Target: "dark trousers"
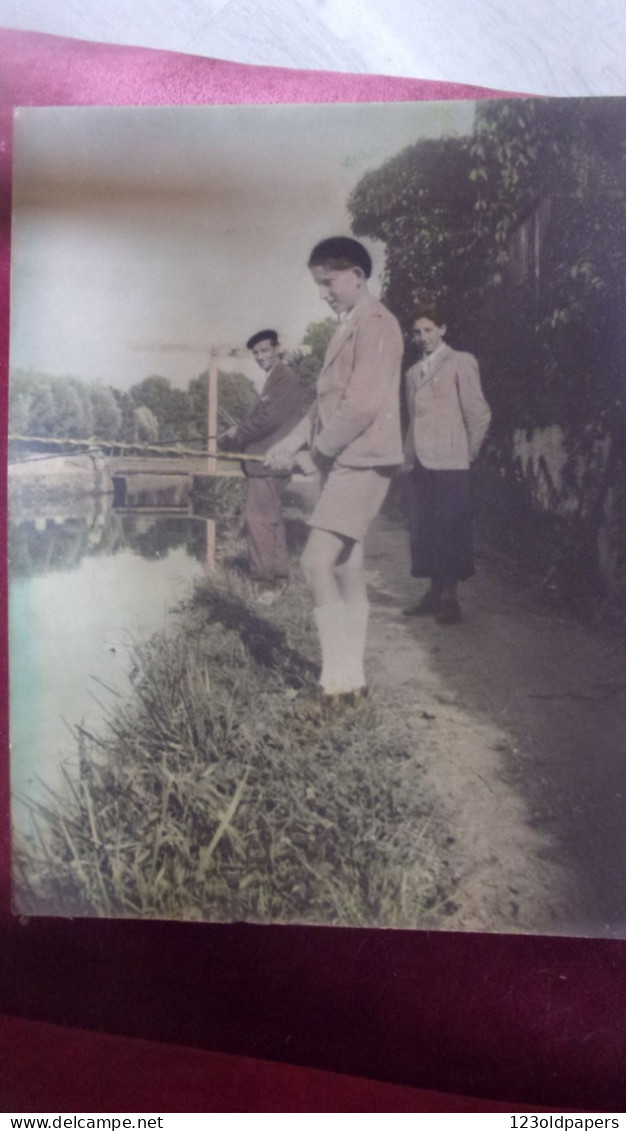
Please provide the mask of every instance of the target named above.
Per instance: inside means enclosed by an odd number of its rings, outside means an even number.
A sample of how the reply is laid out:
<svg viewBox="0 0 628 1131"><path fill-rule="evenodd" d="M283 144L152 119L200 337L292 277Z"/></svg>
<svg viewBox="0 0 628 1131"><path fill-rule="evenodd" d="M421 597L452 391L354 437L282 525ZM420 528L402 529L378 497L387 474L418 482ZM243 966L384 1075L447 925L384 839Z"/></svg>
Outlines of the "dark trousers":
<svg viewBox="0 0 628 1131"><path fill-rule="evenodd" d="M251 579L272 581L288 576L288 556L285 527L281 509L281 494L282 478L270 476L252 476L247 479L245 513Z"/></svg>
<svg viewBox="0 0 628 1131"><path fill-rule="evenodd" d="M406 501L408 510L412 567L412 576L430 578L437 586L449 585L468 578L474 574L471 507L470 503L469 472L465 470L436 470L424 468L417 459L413 470L404 476Z"/></svg>

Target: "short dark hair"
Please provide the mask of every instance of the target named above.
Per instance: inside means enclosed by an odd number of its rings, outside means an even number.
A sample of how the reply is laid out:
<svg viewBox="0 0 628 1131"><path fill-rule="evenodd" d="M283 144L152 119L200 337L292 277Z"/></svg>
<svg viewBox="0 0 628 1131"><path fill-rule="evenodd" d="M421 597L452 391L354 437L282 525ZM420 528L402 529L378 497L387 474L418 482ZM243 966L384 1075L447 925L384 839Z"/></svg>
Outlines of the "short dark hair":
<svg viewBox="0 0 628 1131"><path fill-rule="evenodd" d="M324 266L333 270L344 270L357 267L362 270L366 278L369 278L372 272L372 262L369 253L358 241L348 237L332 237L319 242L311 252L308 262L308 267Z"/></svg>
<svg viewBox="0 0 628 1131"><path fill-rule="evenodd" d="M447 324L447 320L442 304L435 302L430 302L419 305L415 310L413 316L413 325L421 318L431 320L435 325L440 327Z"/></svg>
<svg viewBox="0 0 628 1131"><path fill-rule="evenodd" d="M270 329L266 329L258 332L251 336L247 342L246 347L251 350L262 341L268 340L275 346L277 346L279 342L277 331Z"/></svg>

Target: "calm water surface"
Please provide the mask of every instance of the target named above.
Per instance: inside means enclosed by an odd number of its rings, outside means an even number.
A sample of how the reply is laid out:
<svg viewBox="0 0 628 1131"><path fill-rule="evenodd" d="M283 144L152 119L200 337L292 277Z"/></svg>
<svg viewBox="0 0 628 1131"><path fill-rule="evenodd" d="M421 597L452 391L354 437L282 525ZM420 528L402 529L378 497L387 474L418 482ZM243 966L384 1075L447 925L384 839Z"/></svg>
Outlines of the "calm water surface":
<svg viewBox="0 0 628 1131"><path fill-rule="evenodd" d="M27 810L18 797L41 798L45 790L42 782L54 790L60 785L62 764L72 773L77 767L77 750L71 730L78 722L97 734L107 710L128 692L133 645L177 623L172 611L205 572L209 523L188 514L115 512L108 497L76 500L71 507L46 513L15 515L9 531L10 563L10 676L11 774L14 822L19 829L30 825Z"/></svg>

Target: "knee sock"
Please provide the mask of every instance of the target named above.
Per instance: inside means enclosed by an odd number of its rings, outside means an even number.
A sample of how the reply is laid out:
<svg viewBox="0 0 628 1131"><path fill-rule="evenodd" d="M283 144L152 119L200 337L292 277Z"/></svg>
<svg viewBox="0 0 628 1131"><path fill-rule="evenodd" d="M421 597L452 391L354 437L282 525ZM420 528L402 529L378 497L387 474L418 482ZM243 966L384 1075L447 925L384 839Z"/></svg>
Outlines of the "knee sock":
<svg viewBox="0 0 628 1131"><path fill-rule="evenodd" d="M328 694L339 694L351 689L345 676L347 643L347 633L344 601L339 600L314 608L314 616L320 643L322 658L322 666L319 683L323 691Z"/></svg>
<svg viewBox="0 0 628 1131"><path fill-rule="evenodd" d="M347 661L346 674L350 682L352 691L365 686L364 659L369 611L369 603L361 594L359 598L347 600L345 606L345 618L347 638Z"/></svg>
<svg viewBox="0 0 628 1131"><path fill-rule="evenodd" d="M368 602L362 598L352 601L339 600L315 608L314 615L322 653L322 667L319 683L326 694L338 694L358 689L365 686L364 668L363 664L369 608Z"/></svg>

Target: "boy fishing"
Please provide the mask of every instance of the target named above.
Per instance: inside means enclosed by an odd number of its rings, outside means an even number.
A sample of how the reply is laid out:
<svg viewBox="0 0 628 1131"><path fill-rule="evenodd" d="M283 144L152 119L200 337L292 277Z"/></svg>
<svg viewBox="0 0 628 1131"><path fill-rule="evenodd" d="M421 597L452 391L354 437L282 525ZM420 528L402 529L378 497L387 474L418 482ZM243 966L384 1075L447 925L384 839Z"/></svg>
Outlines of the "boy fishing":
<svg viewBox="0 0 628 1131"><path fill-rule="evenodd" d="M316 245L307 263L321 297L338 317L339 325L329 344L318 380L316 402L291 432L267 452L265 463L271 470L307 469L306 449L322 476L321 494L308 521L311 531L300 563L314 602L314 615L323 661L318 685L324 701L353 704L367 694L364 660L369 609L364 566L364 537L385 498L394 470L403 460L400 420L399 390L403 345L400 328L394 316L369 292L368 281L373 269L369 254L357 240L335 236Z"/></svg>
<svg viewBox="0 0 628 1131"><path fill-rule="evenodd" d="M219 437L221 444L249 455L260 456L289 432L302 413L302 401L300 385L292 369L281 360L278 336L275 330L265 329L253 335L246 344L267 377L257 404L247 419L229 429ZM288 557L285 528L281 504L282 474L266 465L261 459L245 460L243 466L247 481L245 510L250 576L260 586L260 599L269 600L277 586L284 584L288 576Z"/></svg>

